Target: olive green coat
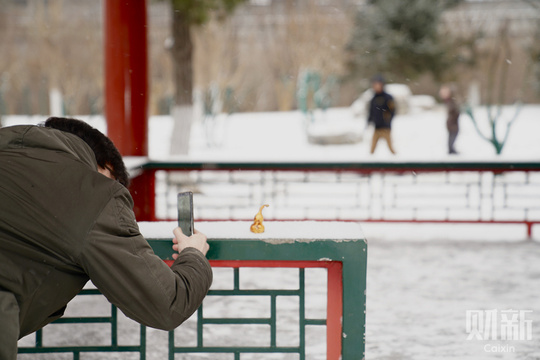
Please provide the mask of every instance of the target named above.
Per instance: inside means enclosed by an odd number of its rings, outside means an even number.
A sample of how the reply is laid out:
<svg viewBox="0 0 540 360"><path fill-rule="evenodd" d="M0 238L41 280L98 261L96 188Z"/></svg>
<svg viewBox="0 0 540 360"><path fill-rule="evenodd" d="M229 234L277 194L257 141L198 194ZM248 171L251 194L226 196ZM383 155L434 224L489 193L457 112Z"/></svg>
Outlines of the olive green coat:
<svg viewBox="0 0 540 360"><path fill-rule="evenodd" d="M75 135L48 128L32 126L15 126L0 129L0 360L16 359L17 339L33 332L61 316L67 304L90 279L109 301L117 306L129 317L145 325L166 330L175 328L190 316L198 307L207 293L212 281L211 267L203 254L194 248L186 248L170 268L156 255L140 233L132 211L133 201L127 189L120 184L98 173L95 157L90 147Z"/></svg>

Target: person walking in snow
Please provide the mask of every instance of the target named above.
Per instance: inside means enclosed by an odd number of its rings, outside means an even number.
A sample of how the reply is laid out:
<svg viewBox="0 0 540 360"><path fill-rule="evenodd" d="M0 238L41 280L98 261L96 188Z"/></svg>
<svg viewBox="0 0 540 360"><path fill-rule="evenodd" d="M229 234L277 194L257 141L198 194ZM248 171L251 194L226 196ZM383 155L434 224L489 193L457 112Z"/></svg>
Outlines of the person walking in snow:
<svg viewBox="0 0 540 360"><path fill-rule="evenodd" d="M373 124L375 128L372 139L371 150L371 154L374 153L378 142L381 138L385 140L391 153L395 155L391 137L391 123L396 110L395 102L392 96L384 91L385 82L383 76L377 75L372 80L372 87L375 93L369 104L369 109L368 124L374 123Z"/></svg>
<svg viewBox="0 0 540 360"><path fill-rule="evenodd" d="M441 98L445 104L447 112L447 119L446 123L448 132L448 154L457 154L454 146L459 130L459 122L460 110L454 98L454 91L449 85L445 85L440 88L439 94Z"/></svg>
<svg viewBox="0 0 540 360"><path fill-rule="evenodd" d="M172 330L189 318L200 305L212 282L212 270L205 256L208 249L206 237L199 233L189 237L183 235L180 228L174 229L173 249L179 252L170 268L158 257L140 233L132 210L133 200L127 188L129 178L120 153L106 136L82 121L62 118L50 118L41 126L13 126L0 129L0 237L0 360L16 360L18 340L62 316L68 302L75 297L89 280L115 305L129 317L144 325L165 330Z"/></svg>

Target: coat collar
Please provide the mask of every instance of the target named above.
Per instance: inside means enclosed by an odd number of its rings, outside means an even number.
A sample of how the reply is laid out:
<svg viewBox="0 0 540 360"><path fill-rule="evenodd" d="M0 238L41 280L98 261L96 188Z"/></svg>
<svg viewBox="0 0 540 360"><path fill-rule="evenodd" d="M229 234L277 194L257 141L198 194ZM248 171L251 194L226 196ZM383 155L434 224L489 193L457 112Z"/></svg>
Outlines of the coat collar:
<svg viewBox="0 0 540 360"><path fill-rule="evenodd" d="M19 126L13 126L0 129L0 151L12 149L33 148L49 150L67 153L75 157L92 168L97 170L97 164L94 153L85 141L73 134L50 128L31 125L21 125Z"/></svg>

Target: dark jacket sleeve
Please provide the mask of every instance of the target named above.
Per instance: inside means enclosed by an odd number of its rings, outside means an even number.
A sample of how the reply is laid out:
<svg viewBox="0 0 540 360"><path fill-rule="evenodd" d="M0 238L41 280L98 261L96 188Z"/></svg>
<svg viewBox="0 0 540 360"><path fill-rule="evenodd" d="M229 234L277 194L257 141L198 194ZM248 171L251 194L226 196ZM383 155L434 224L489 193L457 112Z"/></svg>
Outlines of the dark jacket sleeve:
<svg viewBox="0 0 540 360"><path fill-rule="evenodd" d="M388 94L387 102L387 106L389 111L391 115L391 119L395 116L396 108L396 104L394 98L390 95Z"/></svg>
<svg viewBox="0 0 540 360"><path fill-rule="evenodd" d="M374 102L374 98L372 98L368 104L368 116L367 123L368 125L373 122L374 123Z"/></svg>
<svg viewBox="0 0 540 360"><path fill-rule="evenodd" d="M170 269L155 253L140 233L132 211L132 199L125 189L114 196L103 210L87 237L86 242L80 255L80 263L98 289L127 316L144 325L164 330L174 329L191 316L200 305L207 293L212 281L212 271L208 261L201 252L193 248L184 249Z"/></svg>

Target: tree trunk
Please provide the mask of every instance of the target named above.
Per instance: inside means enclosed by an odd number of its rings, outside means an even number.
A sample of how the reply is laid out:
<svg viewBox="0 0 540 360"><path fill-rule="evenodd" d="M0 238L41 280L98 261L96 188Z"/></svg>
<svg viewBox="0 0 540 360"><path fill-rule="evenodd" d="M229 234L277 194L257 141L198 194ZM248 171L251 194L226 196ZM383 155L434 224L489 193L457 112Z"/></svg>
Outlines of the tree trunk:
<svg viewBox="0 0 540 360"><path fill-rule="evenodd" d="M191 26L185 13L175 9L174 1L171 1L173 15L172 24L172 33L174 41L171 52L173 62L175 90L174 101L174 107L171 112L174 122L171 144L171 154L175 155L180 154L186 155L189 151L189 147L192 119L193 121L193 66L192 62L193 54L193 45L191 37Z"/></svg>
<svg viewBox="0 0 540 360"><path fill-rule="evenodd" d="M192 63L193 51L193 45L191 37L191 26L186 15L180 11L174 8L174 2L172 2L173 19L172 24L172 33L174 40L172 48L172 54L174 70L174 79L176 88L174 97L175 105L179 106L192 105L193 77L193 67Z"/></svg>

